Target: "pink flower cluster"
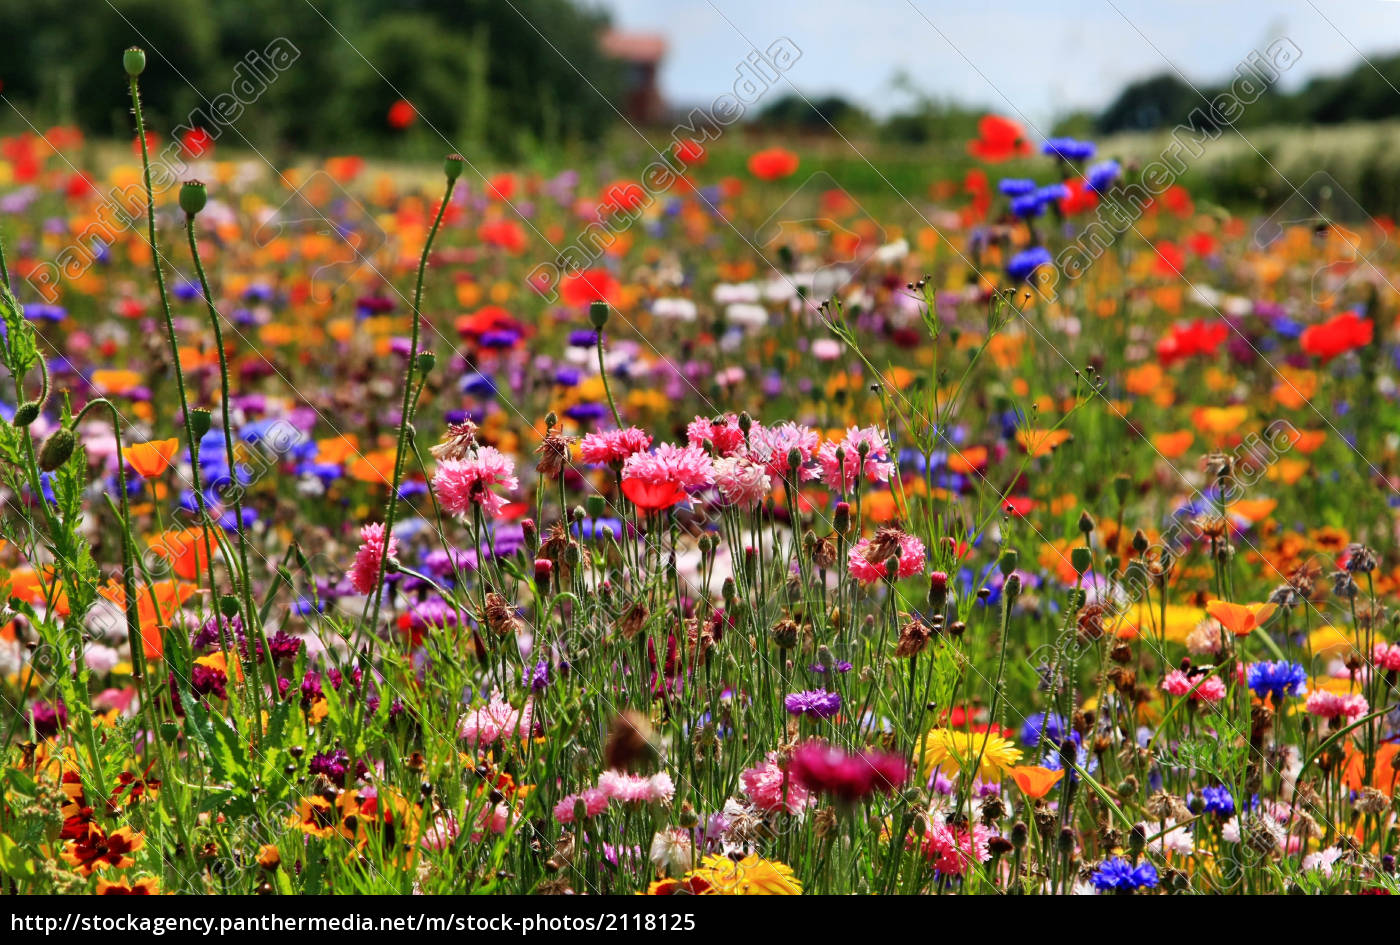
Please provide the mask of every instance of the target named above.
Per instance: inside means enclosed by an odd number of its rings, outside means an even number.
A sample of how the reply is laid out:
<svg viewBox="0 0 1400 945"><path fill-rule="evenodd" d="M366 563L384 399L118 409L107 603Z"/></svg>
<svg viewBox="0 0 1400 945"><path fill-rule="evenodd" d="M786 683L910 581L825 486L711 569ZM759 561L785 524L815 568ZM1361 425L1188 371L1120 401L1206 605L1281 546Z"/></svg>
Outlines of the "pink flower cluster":
<svg viewBox="0 0 1400 945"><path fill-rule="evenodd" d="M357 592L367 595L373 591L378 577L381 562L386 556L386 548L384 538L384 525L380 523L372 523L361 527L361 545L357 552L348 576ZM397 562L398 538L390 536L387 546L387 559Z"/></svg>
<svg viewBox="0 0 1400 945"><path fill-rule="evenodd" d="M1400 672L1400 644L1387 644L1383 642L1377 642L1373 651L1373 664L1377 670L1393 672Z"/></svg>
<svg viewBox="0 0 1400 945"><path fill-rule="evenodd" d="M970 832L965 829L954 829L944 824L936 823L930 826L922 841L922 852L938 872L947 876L961 876L972 866L987 861L990 857L989 841L993 836L992 830L981 824L976 824Z"/></svg>
<svg viewBox="0 0 1400 945"><path fill-rule="evenodd" d="M623 466L622 473L624 479L633 479L652 484L671 483L687 491L712 485L714 480L710 457L701 446L679 446L663 443L651 452L638 452L628 457Z"/></svg>
<svg viewBox="0 0 1400 945"><path fill-rule="evenodd" d="M475 452L461 459L447 459L440 462L433 477L432 486L445 513L452 515L467 514L475 504L491 515L497 515L507 501L492 489L512 491L519 487L513 460L493 447L480 445Z"/></svg>
<svg viewBox="0 0 1400 945"><path fill-rule="evenodd" d="M478 748L493 744L503 738L525 738L529 736L533 723L533 705L528 699L522 709L516 710L496 693L486 705L467 713L459 724L459 738Z"/></svg>
<svg viewBox="0 0 1400 945"><path fill-rule="evenodd" d="M1344 718L1349 722L1353 722L1365 715L1369 710L1369 706L1364 696L1360 694L1343 695L1319 689L1311 693L1307 698L1305 705L1306 711L1313 715L1328 719Z"/></svg>
<svg viewBox="0 0 1400 945"><path fill-rule="evenodd" d="M732 413L711 419L697 416L687 427L687 438L690 445L704 449L707 442L712 444L716 455L721 456L732 456L740 453L745 444L744 434L740 428L737 415Z"/></svg>
<svg viewBox="0 0 1400 945"><path fill-rule="evenodd" d="M1199 677L1194 680L1181 670L1173 670L1166 675L1161 688L1171 695L1180 697L1189 694L1192 701L1203 701L1209 703L1219 702L1226 695L1226 684L1217 676Z"/></svg>
<svg viewBox="0 0 1400 945"><path fill-rule="evenodd" d="M612 800L621 803L650 803L669 804L674 797L675 787L669 774L662 772L649 776L635 775L608 769L600 775L596 786L575 794L567 795L556 804L553 810L556 820L563 825L575 821L577 802L583 801L585 817L592 818L604 812Z"/></svg>
<svg viewBox="0 0 1400 945"><path fill-rule="evenodd" d="M743 792L754 806L765 812L785 810L789 813L799 813L812 802L811 793L778 765L776 753L769 753L764 762L741 773L740 778Z"/></svg>
<svg viewBox="0 0 1400 945"><path fill-rule="evenodd" d="M634 454L643 452L651 446L653 439L650 434L636 427L630 427L625 429L600 432L592 432L584 435L580 443L580 456L585 463L603 465L620 465Z"/></svg>
<svg viewBox="0 0 1400 945"><path fill-rule="evenodd" d="M726 503L747 511L756 507L767 497L772 488L770 477L763 466L741 456L728 456L714 460L713 473L716 487Z"/></svg>
<svg viewBox="0 0 1400 945"><path fill-rule="evenodd" d="M750 459L763 465L770 476L778 480L784 479L789 473L789 454L794 448L800 456L799 479L804 481L817 478L819 474L812 461L819 447L820 438L818 433L809 427L791 422L785 422L772 427L766 427L756 423L750 432L748 455Z"/></svg>
<svg viewBox="0 0 1400 945"><path fill-rule="evenodd" d="M851 576L863 583L870 584L886 578L886 561L872 562L868 557L873 541L868 538L862 538L848 552L848 569ZM922 572L926 561L926 549L922 542L913 535L903 534L898 538L898 578L906 578Z"/></svg>
<svg viewBox="0 0 1400 945"><path fill-rule="evenodd" d="M830 489L848 492L854 487L862 472L868 481L874 483L888 482L894 470L885 436L878 428L872 426L865 428L849 427L842 442L828 441L822 444L818 456L823 478ZM860 454L862 443L869 448L863 460ZM843 453L838 459L838 449Z"/></svg>

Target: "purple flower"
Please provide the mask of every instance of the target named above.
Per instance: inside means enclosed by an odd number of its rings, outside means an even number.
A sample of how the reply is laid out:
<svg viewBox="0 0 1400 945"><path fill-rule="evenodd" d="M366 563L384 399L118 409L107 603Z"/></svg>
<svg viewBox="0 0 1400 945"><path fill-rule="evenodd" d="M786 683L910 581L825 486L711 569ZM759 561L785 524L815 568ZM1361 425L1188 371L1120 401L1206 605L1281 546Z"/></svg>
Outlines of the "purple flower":
<svg viewBox="0 0 1400 945"><path fill-rule="evenodd" d="M786 710L793 715L804 715L812 718L823 719L830 718L839 712L841 705L839 693L818 689L789 694L785 699Z"/></svg>

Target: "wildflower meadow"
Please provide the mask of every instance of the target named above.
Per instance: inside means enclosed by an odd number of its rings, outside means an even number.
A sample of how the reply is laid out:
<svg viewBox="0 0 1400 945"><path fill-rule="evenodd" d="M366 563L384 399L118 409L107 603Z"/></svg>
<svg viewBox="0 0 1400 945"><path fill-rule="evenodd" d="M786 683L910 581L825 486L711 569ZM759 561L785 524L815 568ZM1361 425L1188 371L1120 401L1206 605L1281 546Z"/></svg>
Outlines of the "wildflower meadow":
<svg viewBox="0 0 1400 945"><path fill-rule="evenodd" d="M1206 197L1174 170L1179 152L1129 157L1091 135L1044 135L1015 113L983 113L954 166L918 168L912 191L868 172L845 184L826 147L682 124L625 152L503 162L464 150L434 161L344 154L291 159L175 122L144 85L171 64L137 46L110 50L100 81L121 86L129 127L115 139L56 124L0 138L0 728L0 872L5 892L26 894L1003 895L1391 894L1397 891L1400 637L1400 361L1395 224L1381 215L1343 227L1330 213L1345 194L1299 190L1306 214ZM297 56L269 45L255 63L271 88ZM430 118L402 100L387 118L407 125Z"/></svg>

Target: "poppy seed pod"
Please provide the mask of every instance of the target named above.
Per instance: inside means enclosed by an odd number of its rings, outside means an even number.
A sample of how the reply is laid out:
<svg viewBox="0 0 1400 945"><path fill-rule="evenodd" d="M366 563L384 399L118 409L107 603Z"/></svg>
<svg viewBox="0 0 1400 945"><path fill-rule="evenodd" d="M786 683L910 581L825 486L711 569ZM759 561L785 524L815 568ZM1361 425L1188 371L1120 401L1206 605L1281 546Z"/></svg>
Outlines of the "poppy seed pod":
<svg viewBox="0 0 1400 945"><path fill-rule="evenodd" d="M76 443L76 439L72 430L64 427L54 432L45 442L42 447L38 458L40 469L45 472L52 472L64 464L72 456Z"/></svg>
<svg viewBox="0 0 1400 945"><path fill-rule="evenodd" d="M465 160L459 153L451 153L444 159L443 170L448 181L456 181L460 176L466 164Z"/></svg>
<svg viewBox="0 0 1400 945"><path fill-rule="evenodd" d="M609 308L607 303L603 301L595 301L590 304L589 315L591 325L597 330L601 331L607 323L609 312Z"/></svg>
<svg viewBox="0 0 1400 945"><path fill-rule="evenodd" d="M181 210L189 217L193 217L203 210L207 203L207 189L201 181L187 181L181 187L178 199Z"/></svg>
<svg viewBox="0 0 1400 945"><path fill-rule="evenodd" d="M134 78L142 74L146 65L146 55L143 49L134 46L125 50L123 54L123 67L128 76Z"/></svg>
<svg viewBox="0 0 1400 945"><path fill-rule="evenodd" d="M432 352L425 351L418 354L416 360L416 369L418 373L425 374L430 373L436 365L436 355Z"/></svg>
<svg viewBox="0 0 1400 945"><path fill-rule="evenodd" d="M196 408L190 412L191 427L195 439L199 441L211 428L211 414L208 408Z"/></svg>

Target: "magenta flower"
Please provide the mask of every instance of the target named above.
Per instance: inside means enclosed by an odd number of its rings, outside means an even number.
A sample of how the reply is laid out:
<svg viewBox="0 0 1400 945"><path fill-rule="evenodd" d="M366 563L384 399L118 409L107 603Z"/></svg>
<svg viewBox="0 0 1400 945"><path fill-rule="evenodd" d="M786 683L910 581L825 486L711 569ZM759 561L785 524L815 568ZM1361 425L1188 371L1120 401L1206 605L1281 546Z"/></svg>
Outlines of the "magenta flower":
<svg viewBox="0 0 1400 945"><path fill-rule="evenodd" d="M792 757L788 773L807 791L831 796L844 803L854 803L877 793L891 793L907 781L909 774L908 764L898 756L886 753L866 751L850 754L839 748L820 741L810 741L799 747Z"/></svg>
<svg viewBox="0 0 1400 945"><path fill-rule="evenodd" d="M843 492L850 491L862 473L869 483L887 483L894 470L885 436L877 427L864 428L849 427L841 444L831 441L822 444L818 456L823 478L829 488ZM863 459L859 451L863 443L869 448ZM843 452L838 460L838 449Z"/></svg>

